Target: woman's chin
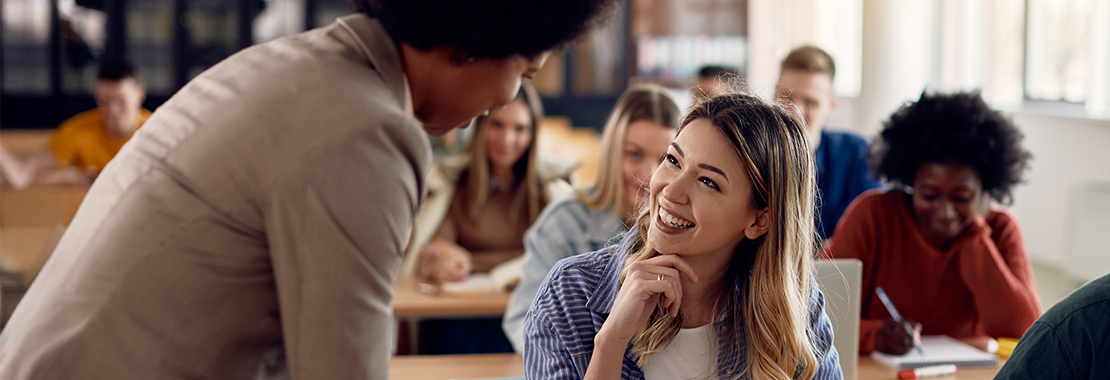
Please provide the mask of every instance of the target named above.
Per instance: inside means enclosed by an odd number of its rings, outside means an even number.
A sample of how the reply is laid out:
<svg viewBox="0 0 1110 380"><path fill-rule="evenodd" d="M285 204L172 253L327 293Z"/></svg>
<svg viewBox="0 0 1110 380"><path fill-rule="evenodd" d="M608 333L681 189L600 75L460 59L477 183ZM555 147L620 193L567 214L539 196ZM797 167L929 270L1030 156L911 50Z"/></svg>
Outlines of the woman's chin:
<svg viewBox="0 0 1110 380"><path fill-rule="evenodd" d="M654 223L649 224L647 236L647 243L655 250L661 254L675 254L678 250L672 236L659 229L659 227Z"/></svg>

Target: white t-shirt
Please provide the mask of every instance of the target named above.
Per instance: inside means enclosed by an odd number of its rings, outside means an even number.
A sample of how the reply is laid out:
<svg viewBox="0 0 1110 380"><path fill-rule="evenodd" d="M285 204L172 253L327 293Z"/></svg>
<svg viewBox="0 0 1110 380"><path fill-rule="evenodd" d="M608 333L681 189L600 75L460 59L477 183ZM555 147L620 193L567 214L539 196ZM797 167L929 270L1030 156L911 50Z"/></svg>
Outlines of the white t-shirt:
<svg viewBox="0 0 1110 380"><path fill-rule="evenodd" d="M642 368L646 380L674 380L713 379L717 378L717 367L718 345L715 331L711 323L699 327L681 329L672 342L662 351L655 354L650 362Z"/></svg>

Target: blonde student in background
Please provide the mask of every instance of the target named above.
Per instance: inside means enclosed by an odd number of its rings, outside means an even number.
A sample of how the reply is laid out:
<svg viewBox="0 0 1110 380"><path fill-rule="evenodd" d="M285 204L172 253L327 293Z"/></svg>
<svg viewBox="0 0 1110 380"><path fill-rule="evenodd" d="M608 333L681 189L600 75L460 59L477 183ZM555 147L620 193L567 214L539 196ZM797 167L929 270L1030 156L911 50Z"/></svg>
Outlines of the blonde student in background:
<svg viewBox="0 0 1110 380"><path fill-rule="evenodd" d="M652 173L662 160L668 145L673 138L682 112L666 89L657 85L641 84L629 88L621 97L606 123L601 142L600 170L594 188L577 190L573 196L561 199L547 206L536 222L525 234L523 271L520 282L514 290L504 317L503 328L516 352L524 352L524 318L544 277L557 261L577 254L595 251L615 242L614 237L626 231L634 220L637 206L646 199L648 191L647 185Z"/></svg>
<svg viewBox="0 0 1110 380"><path fill-rule="evenodd" d="M551 199L569 194L571 187L566 181L575 165L539 156L536 144L538 122L543 117L540 99L530 84L525 83L517 97L504 108L493 111L476 119L474 134L463 154L443 161L435 166L430 177L428 201L418 213L413 241L409 249L412 271L418 277L438 283L466 280L471 272L486 272L498 265L523 255L523 235ZM426 354L504 352L512 351L500 330L500 318L460 320L429 320L421 322L420 352Z"/></svg>
<svg viewBox="0 0 1110 380"><path fill-rule="evenodd" d="M919 322L922 335L949 335L986 350L997 337L1019 338L1040 315L1040 303L1031 265L1016 218L1008 209L993 202L1010 202L1012 188L1021 182L1031 156L1021 145L1023 137L1019 129L999 111L990 109L978 93L926 94L895 112L875 139L871 159L877 177L894 185L890 190L872 190L859 196L848 209L827 246L831 257L861 259L863 270L860 351L902 354L913 347L912 330L895 321L875 291L881 286L904 319Z"/></svg>
<svg viewBox="0 0 1110 380"><path fill-rule="evenodd" d="M650 179L648 200L638 212L631 230L618 245L561 260L545 279L525 320L525 375L531 379L741 379L842 379L837 353L832 346L832 326L824 310L824 299L812 274L816 238L813 221L815 177L803 125L781 107L748 95L720 95L695 106L685 118L662 163Z"/></svg>

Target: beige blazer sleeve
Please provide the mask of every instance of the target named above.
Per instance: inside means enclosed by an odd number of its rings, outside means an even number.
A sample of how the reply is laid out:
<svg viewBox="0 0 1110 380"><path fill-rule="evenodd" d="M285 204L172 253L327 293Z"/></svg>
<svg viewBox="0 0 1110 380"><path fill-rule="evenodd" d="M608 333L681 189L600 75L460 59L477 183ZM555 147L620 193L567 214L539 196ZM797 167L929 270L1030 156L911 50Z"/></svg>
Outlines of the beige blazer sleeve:
<svg viewBox="0 0 1110 380"><path fill-rule="evenodd" d="M415 166L406 147L411 145L412 137L393 134L412 131L401 128L380 128L369 131L381 135L365 139L356 139L320 152L292 170L288 178L275 190L267 212L268 237L274 268L289 370L293 379L323 379L327 378L386 379L391 346L389 329L381 329L381 323L391 319L391 281L398 266L415 211L419 204L423 168ZM343 172L317 170L328 167L363 168ZM374 141L377 146L365 147L356 141Z"/></svg>

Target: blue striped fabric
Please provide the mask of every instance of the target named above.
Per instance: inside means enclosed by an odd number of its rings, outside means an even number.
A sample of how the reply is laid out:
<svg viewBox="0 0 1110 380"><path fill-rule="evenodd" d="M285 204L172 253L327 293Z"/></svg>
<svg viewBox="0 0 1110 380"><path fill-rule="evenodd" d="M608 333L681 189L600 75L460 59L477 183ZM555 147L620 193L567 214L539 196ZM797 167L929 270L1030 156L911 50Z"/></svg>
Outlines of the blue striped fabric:
<svg viewBox="0 0 1110 380"><path fill-rule="evenodd" d="M526 379L583 379L592 354L594 338L611 310L619 289L619 277L622 266L630 248L638 237L633 230L619 244L594 252L560 260L544 281L526 317L524 360ZM831 323L824 311L824 298L813 281L811 322L819 365L814 380L839 380L843 378L836 349L832 347L833 333ZM718 358L718 375L722 378L730 378L745 367L747 356ZM642 369L638 366L630 345L626 351L622 369L622 379L644 379ZM743 347L745 336L727 337L718 329L718 341L722 344L737 342ZM729 317L722 313L721 322ZM723 346L717 352L724 352Z"/></svg>

